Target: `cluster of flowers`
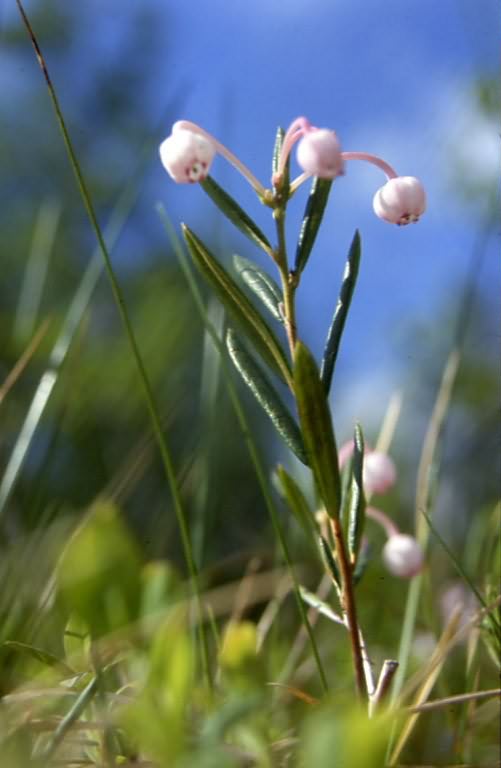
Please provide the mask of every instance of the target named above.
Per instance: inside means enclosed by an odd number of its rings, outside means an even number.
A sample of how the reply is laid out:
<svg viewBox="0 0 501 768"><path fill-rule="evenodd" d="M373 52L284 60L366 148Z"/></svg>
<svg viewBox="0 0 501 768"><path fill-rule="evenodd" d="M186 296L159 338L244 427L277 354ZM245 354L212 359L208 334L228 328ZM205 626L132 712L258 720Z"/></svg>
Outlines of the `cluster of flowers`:
<svg viewBox="0 0 501 768"><path fill-rule="evenodd" d="M423 186L417 178L409 176L399 176L390 165L377 156L362 152L343 152L335 131L316 128L305 117L300 117L292 122L284 137L277 170L272 179L272 184L276 189L280 184L292 148L297 141L297 161L303 173L290 184L290 191L294 192L305 179L313 176L325 179L333 179L344 174L345 161L362 160L374 164L386 174L387 181L375 194L373 202L374 211L378 217L387 222L402 225L417 221L426 208L426 198ZM266 190L250 171L232 152L199 126L188 121L178 121L173 126L171 135L166 138L160 146L161 161L171 177L178 183L193 183L203 181L209 172L214 156L218 153L227 159L248 181L261 198L265 198Z"/></svg>
<svg viewBox="0 0 501 768"><path fill-rule="evenodd" d="M365 514L383 527L388 539L383 550L383 559L387 568L392 574L401 578L411 578L416 575L423 569L424 557L422 549L417 540L410 535L401 533L395 523L381 510L368 504ZM368 449L364 454L363 482L365 494L369 498L374 494L382 495L392 488L396 481L397 474L395 466L392 460L386 453ZM353 452L353 440L342 446L339 452L339 458L340 470L344 467Z"/></svg>

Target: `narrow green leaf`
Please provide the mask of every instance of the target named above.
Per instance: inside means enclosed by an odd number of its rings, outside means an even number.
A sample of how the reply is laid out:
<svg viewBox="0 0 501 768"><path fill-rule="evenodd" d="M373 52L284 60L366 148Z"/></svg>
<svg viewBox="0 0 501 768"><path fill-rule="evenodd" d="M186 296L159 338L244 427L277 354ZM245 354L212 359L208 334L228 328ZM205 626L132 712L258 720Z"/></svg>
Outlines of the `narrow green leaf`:
<svg viewBox="0 0 501 768"><path fill-rule="evenodd" d="M328 334L321 369L321 378L327 394L329 392L344 326L349 309L358 274L361 254L361 243L359 231L356 229L350 248L346 264L338 300L331 325Z"/></svg>
<svg viewBox="0 0 501 768"><path fill-rule="evenodd" d="M308 458L322 499L329 516L337 518L339 514L341 493L337 451L331 417L325 392L312 354L302 342L298 342L295 350L294 373L294 385L301 427Z"/></svg>
<svg viewBox="0 0 501 768"><path fill-rule="evenodd" d="M305 266L311 253L324 213L326 207L332 184L332 180L326 179L321 179L314 177L306 205L296 250L295 263L295 271L300 274Z"/></svg>
<svg viewBox="0 0 501 768"><path fill-rule="evenodd" d="M272 331L247 297L227 272L209 251L200 239L187 227L183 224L183 233L190 253L197 267L214 290L233 319L251 340L256 348L276 373L292 390L293 386L291 370L283 350Z"/></svg>
<svg viewBox="0 0 501 768"><path fill-rule="evenodd" d="M284 129L280 127L277 128L273 152L272 163L272 174L275 174L277 171L280 158L281 149L285 133Z"/></svg>
<svg viewBox="0 0 501 768"><path fill-rule="evenodd" d="M209 176L205 180L201 181L200 185L207 194L226 217L246 236L268 254L273 250L266 237L255 223L232 197Z"/></svg>
<svg viewBox="0 0 501 768"><path fill-rule="evenodd" d="M319 547L323 563L327 573L330 575L336 587L342 589L342 583L338 568L331 548L329 544L323 536L319 536Z"/></svg>
<svg viewBox="0 0 501 768"><path fill-rule="evenodd" d="M272 277L250 260L235 254L233 257L234 267L244 282L263 303L276 320L283 323L283 317L280 311L280 305L283 301L282 293L279 287Z"/></svg>
<svg viewBox="0 0 501 768"><path fill-rule="evenodd" d="M306 455L303 444L300 431L296 423L275 389L264 372L246 349L239 341L231 327L226 333L226 343L228 351L233 363L261 406L270 418L277 431L288 446L303 463L307 463Z"/></svg>
<svg viewBox="0 0 501 768"><path fill-rule="evenodd" d="M1 645L31 657L45 666L59 670L64 676L71 676L76 673L70 666L56 656L40 648L18 641L10 640L5 642Z"/></svg>
<svg viewBox="0 0 501 768"><path fill-rule="evenodd" d="M342 618L332 610L332 609L326 602L322 600L315 594L311 592L304 587L300 585L300 593L302 598L306 604L315 609L322 615L339 624L346 626Z"/></svg>
<svg viewBox="0 0 501 768"><path fill-rule="evenodd" d="M315 538L318 534L318 527L313 514L303 493L294 479L285 469L282 465L278 465L276 469L276 477L279 483L279 491L287 503L294 516L306 535Z"/></svg>
<svg viewBox="0 0 501 768"><path fill-rule="evenodd" d="M272 164L272 174L274 175L278 170L282 146L285 135L285 131L280 126L277 130L276 135L273 153ZM289 197L290 175L290 153L286 161L280 191L282 198L285 199Z"/></svg>
<svg viewBox="0 0 501 768"><path fill-rule="evenodd" d="M365 514L366 504L363 486L363 475L364 443L363 434L360 425L356 424L354 435L354 447L352 467L351 492L348 521L348 546L352 564L356 564L365 521Z"/></svg>

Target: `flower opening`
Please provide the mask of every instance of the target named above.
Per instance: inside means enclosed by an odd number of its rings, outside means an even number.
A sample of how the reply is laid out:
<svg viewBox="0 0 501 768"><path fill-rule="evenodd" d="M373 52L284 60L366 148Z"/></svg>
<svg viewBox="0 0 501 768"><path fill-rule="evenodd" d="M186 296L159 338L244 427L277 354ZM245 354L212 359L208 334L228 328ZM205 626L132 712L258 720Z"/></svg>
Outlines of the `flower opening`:
<svg viewBox="0 0 501 768"><path fill-rule="evenodd" d="M196 183L204 180L208 174L215 152L215 147L206 137L196 132L174 125L171 135L161 143L159 150L161 161L170 176L178 183Z"/></svg>
<svg viewBox="0 0 501 768"><path fill-rule="evenodd" d="M374 211L378 217L385 221L399 225L405 225L413 222L417 222L425 210L426 206L426 197L424 189L420 181L416 177L405 176L392 178L376 192L373 201Z"/></svg>

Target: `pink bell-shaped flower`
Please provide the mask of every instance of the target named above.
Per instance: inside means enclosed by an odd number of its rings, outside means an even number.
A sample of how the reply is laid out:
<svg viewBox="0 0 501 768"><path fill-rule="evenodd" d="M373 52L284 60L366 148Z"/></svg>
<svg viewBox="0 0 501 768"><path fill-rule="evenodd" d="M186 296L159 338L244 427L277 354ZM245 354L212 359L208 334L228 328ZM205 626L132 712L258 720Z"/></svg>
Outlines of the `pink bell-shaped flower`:
<svg viewBox="0 0 501 768"><path fill-rule="evenodd" d="M422 549L417 540L413 537L407 534L398 533L390 537L383 548L383 559L388 570L394 575L400 578L411 578L416 575L422 570L424 558Z"/></svg>
<svg viewBox="0 0 501 768"><path fill-rule="evenodd" d="M299 142L297 149L297 160L299 165L305 173L325 179L333 179L344 173L344 165L339 141L335 132L327 129L311 129L306 132Z"/></svg>
<svg viewBox="0 0 501 768"><path fill-rule="evenodd" d="M370 494L374 493L378 494L382 494L389 490L396 482L396 469L392 460L387 454L376 451L370 451L364 456L363 473L363 483L365 491Z"/></svg>
<svg viewBox="0 0 501 768"><path fill-rule="evenodd" d="M376 192L373 201L373 208L377 216L387 222L402 225L418 221L426 207L426 197L424 189L421 183L417 178L409 176L392 178Z"/></svg>
<svg viewBox="0 0 501 768"><path fill-rule="evenodd" d="M161 161L170 176L178 183L194 183L202 181L206 178L215 153L215 148L208 138L194 131L175 125L170 136L162 142L159 149Z"/></svg>

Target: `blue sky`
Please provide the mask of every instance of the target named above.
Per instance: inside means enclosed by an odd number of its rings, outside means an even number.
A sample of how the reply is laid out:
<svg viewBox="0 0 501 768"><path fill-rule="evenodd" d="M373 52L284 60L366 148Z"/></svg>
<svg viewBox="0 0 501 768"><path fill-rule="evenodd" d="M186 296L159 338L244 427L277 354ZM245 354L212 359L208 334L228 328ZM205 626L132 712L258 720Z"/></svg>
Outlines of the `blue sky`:
<svg viewBox="0 0 501 768"><path fill-rule="evenodd" d="M171 46L159 82L182 93L179 117L198 122L231 147L265 183L268 179L270 150L276 124L286 125L295 117L304 113L315 125L335 128L345 149L369 151L383 156L403 175L420 176L428 192L428 211L419 224L400 229L379 221L372 213L372 195L385 180L375 168L351 162L344 177L335 184L322 235L299 297L301 318L309 341L319 353L335 301L344 258L355 226L361 229L365 252L357 295L347 331L343 365L354 372L369 367L375 382L380 376L389 387L388 370L399 365L395 340L412 316L424 322L436 313L440 303L458 297L486 199L466 200L457 183L458 174L468 186L497 178L500 160L498 126L481 117L477 109L473 89L476 78L498 72L499 16L496 2L464 0L312 0L233 2L217 0L188 6L182 2L166 4L166 39ZM162 197L178 215L203 232L211 229L205 217L207 204L202 191L177 187L167 179ZM499 291L499 227L493 233L479 279L489 300L496 302ZM262 225L269 227L266 210L260 210L242 181L221 159L213 166L213 175L250 206ZM299 217L305 202L306 188L292 209ZM291 212L289 234L292 247L297 224ZM225 247L239 249L239 235L232 235Z"/></svg>
<svg viewBox="0 0 501 768"><path fill-rule="evenodd" d="M335 184L321 237L299 296L300 317L307 340L319 354L335 303L347 248L356 227L361 230L364 248L360 280L345 340L340 372L348 378L365 370L374 391L399 385L399 331L414 317L423 322L434 316L440 304L459 294L486 201L482 193L467 200L456 182L459 176L469 187L495 180L499 172L499 126L478 114L473 88L477 77L497 73L499 62L499 12L497 0L210 0L188 3L183 0L140 0L155 17L156 39L161 48L144 81L145 109L154 125L170 104L177 104L179 118L196 121L229 146L265 184L269 181L270 154L277 124L287 126L297 115L306 115L315 125L336 129L345 150L362 150L381 155L403 175L418 175L428 191L428 211L419 224L400 229L379 221L372 213L372 196L385 179L375 168L351 162L344 177ZM53 70L63 104L70 106L76 86L93 87L86 65L92 61L92 77L97 77L109 50L119 47L122 33L132 26L138 0L88 0L79 7L80 33L73 43L73 58L78 68ZM142 204L152 208L161 198L174 220L183 220L208 239L218 233L225 258L235 250L249 257L258 256L238 233L217 223L211 204L199 188L175 186L154 157ZM271 236L273 232L266 209L261 208L242 178L220 158L213 165L213 176L233 193ZM492 233L479 278L487 300L498 309L499 281L499 225ZM288 234L291 254L307 192L306 186L291 206ZM4 1L1 7L5 19L13 14L14 3ZM36 5L26 0L27 11Z"/></svg>

